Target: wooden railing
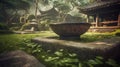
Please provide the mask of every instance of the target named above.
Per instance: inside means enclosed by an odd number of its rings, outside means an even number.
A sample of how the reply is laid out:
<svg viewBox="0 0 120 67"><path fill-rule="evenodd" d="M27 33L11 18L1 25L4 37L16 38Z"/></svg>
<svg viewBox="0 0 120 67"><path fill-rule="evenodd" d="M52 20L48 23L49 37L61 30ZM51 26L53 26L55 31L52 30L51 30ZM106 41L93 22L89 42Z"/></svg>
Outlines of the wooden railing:
<svg viewBox="0 0 120 67"><path fill-rule="evenodd" d="M118 23L118 21L105 21L103 22L99 22L102 24L107 24L114 23Z"/></svg>
<svg viewBox="0 0 120 67"><path fill-rule="evenodd" d="M105 21L103 22L99 22L98 26L106 26L110 24L116 24L117 27L118 21ZM91 22L92 26L96 26L96 22L92 22L92 24Z"/></svg>

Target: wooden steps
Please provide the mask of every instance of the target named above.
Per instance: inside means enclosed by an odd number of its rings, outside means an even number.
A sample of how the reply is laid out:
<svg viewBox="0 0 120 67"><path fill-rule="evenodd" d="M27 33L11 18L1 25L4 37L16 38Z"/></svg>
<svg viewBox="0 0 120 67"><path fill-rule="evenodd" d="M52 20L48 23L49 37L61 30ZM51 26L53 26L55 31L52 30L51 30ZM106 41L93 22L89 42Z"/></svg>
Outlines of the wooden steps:
<svg viewBox="0 0 120 67"><path fill-rule="evenodd" d="M104 26L102 27L90 27L89 31L92 32L113 32L117 30L118 29L120 29L120 26Z"/></svg>

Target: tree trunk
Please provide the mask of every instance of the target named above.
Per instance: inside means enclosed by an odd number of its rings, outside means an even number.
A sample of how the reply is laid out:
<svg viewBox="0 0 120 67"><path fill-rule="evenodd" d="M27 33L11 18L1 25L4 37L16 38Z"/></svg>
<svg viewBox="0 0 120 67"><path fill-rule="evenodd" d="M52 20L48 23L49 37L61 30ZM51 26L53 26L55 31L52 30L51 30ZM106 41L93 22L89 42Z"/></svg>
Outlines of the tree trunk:
<svg viewBox="0 0 120 67"><path fill-rule="evenodd" d="M38 4L38 0L35 0L35 9L36 7L35 12L35 18L37 22L37 16Z"/></svg>

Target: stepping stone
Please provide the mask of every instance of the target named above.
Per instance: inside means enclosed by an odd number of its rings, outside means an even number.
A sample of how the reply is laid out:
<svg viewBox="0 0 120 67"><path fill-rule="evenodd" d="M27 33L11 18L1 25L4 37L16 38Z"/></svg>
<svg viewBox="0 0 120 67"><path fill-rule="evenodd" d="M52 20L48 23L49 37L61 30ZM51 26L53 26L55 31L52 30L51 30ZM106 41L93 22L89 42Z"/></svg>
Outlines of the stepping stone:
<svg viewBox="0 0 120 67"><path fill-rule="evenodd" d="M23 51L19 50L15 51L13 51L6 53L1 54L0 57L0 67L46 67L44 65L39 62L36 58L28 54Z"/></svg>

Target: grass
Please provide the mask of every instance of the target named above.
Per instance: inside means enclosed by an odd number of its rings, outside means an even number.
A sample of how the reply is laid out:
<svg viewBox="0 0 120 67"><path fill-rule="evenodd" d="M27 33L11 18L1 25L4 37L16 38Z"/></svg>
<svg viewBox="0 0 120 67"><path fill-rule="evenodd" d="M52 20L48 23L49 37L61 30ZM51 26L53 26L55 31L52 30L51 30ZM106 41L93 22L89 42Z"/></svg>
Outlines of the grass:
<svg viewBox="0 0 120 67"><path fill-rule="evenodd" d="M0 49L0 53L3 52L7 51L12 50L18 49L20 45L19 44L23 42L25 40L30 40L35 37L44 37L53 36L57 36L53 33L48 31L44 32L41 32L37 34L0 34L0 45L1 45Z"/></svg>
<svg viewBox="0 0 120 67"><path fill-rule="evenodd" d="M97 41L98 41L111 38L114 37L115 37L115 32L111 33L94 33L88 32L84 34L80 36L81 37L76 39L74 38L65 39L65 40L69 40L72 41L70 40L74 41L86 43ZM58 37L60 36L53 36L48 38L59 39L57 40L62 39Z"/></svg>
<svg viewBox="0 0 120 67"><path fill-rule="evenodd" d="M95 67L93 66L99 64L103 64L102 62L103 60L98 57L98 60L96 57L94 60L82 61L81 61L77 58L76 57L77 55L73 53L69 53L65 51L62 49L51 54L50 51L51 50L46 51L41 48L40 45L36 44L31 42L31 39L37 37L59 37L56 34L50 31L45 31L35 34L0 34L0 53L7 52L14 50L23 50L33 55L38 59L42 61L47 67ZM83 35L82 35L80 40L77 41L82 42L90 42L106 39L113 37L115 37L114 33L102 33L104 34L96 33L87 33ZM108 61L109 65L113 63L110 62L114 62L113 66L114 65L119 66L112 60L108 60L107 63Z"/></svg>
<svg viewBox="0 0 120 67"><path fill-rule="evenodd" d="M115 37L114 31L113 33L92 33L88 32L90 33L86 33L82 35L80 40L78 41L83 42L92 42L101 40L108 39L114 37Z"/></svg>
<svg viewBox="0 0 120 67"><path fill-rule="evenodd" d="M5 51L9 49L10 50L14 49L18 49L19 47L18 43L19 45L21 43L25 40L31 40L32 38L39 37L53 37L53 36L58 38L58 36L54 33L50 31L43 31L41 32L40 32L36 34L0 34L0 45L1 45L0 49L1 47L0 52L1 52ZM114 37L116 36L112 33L102 33L104 34L98 33L87 33L83 35L82 35L80 40L75 40L73 41L84 42L91 42L100 40L107 39L113 37Z"/></svg>

